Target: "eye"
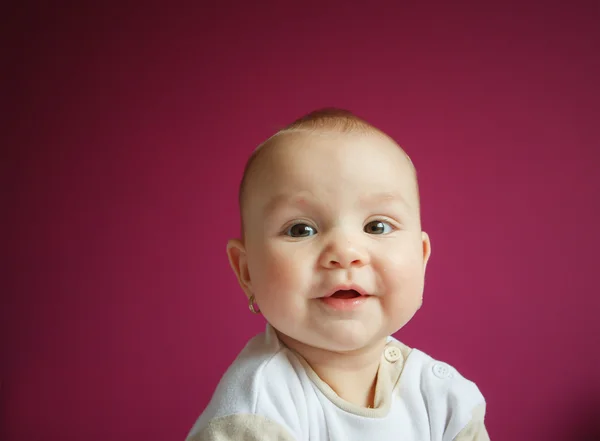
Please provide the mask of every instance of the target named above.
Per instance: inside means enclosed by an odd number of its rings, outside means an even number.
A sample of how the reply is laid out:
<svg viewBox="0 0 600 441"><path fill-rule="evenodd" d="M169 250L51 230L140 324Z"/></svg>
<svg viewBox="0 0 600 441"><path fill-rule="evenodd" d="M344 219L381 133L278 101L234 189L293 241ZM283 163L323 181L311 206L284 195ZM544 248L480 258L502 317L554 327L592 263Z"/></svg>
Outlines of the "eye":
<svg viewBox="0 0 600 441"><path fill-rule="evenodd" d="M312 227L306 224L299 223L293 225L286 230L285 234L292 237L308 237L316 234L316 230Z"/></svg>
<svg viewBox="0 0 600 441"><path fill-rule="evenodd" d="M387 234L393 231L392 226L386 222L378 220L370 222L366 225L365 224L364 230L366 233L379 235L382 234Z"/></svg>

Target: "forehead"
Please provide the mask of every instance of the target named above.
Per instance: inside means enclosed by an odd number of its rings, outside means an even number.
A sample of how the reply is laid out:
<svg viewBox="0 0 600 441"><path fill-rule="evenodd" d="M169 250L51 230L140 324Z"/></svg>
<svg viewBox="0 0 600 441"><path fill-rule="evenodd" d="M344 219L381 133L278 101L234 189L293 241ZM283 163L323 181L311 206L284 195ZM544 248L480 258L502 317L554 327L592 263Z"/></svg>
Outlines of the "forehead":
<svg viewBox="0 0 600 441"><path fill-rule="evenodd" d="M387 137L374 133L367 134L327 133L295 133L282 135L264 147L248 180L247 205L253 211L262 210L275 199L283 199L287 196L305 193L317 198L329 201L348 202L374 194L396 194L406 200L409 205L416 204L416 183L414 171L409 159L400 147Z"/></svg>

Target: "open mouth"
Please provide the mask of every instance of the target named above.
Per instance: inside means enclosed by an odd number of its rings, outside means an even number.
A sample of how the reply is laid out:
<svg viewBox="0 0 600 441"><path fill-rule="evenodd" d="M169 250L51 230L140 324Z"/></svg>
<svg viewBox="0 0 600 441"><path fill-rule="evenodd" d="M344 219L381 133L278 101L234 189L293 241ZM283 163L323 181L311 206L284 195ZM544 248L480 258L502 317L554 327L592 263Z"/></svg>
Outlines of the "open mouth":
<svg viewBox="0 0 600 441"><path fill-rule="evenodd" d="M338 289L329 295L320 298L321 302L330 310L336 310L342 312L350 312L356 310L360 310L361 306L367 302L370 296L362 293L354 289Z"/></svg>
<svg viewBox="0 0 600 441"><path fill-rule="evenodd" d="M353 290L339 290L333 293L330 297L340 299L351 299L356 298L361 296L361 294L355 290L351 289Z"/></svg>

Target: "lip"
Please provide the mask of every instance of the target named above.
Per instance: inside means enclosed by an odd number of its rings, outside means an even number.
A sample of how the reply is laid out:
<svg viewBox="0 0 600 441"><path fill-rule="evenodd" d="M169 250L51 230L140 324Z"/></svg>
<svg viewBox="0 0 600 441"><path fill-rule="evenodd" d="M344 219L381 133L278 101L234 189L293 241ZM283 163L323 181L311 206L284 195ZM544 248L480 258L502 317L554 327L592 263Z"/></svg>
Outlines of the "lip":
<svg viewBox="0 0 600 441"><path fill-rule="evenodd" d="M370 295L365 292L360 286L354 285L338 285L328 292L329 293L318 300L328 308L339 311L352 311L357 309L365 303L369 299ZM349 291L354 290L360 295L353 298L343 298L333 297L333 294L339 291Z"/></svg>
<svg viewBox="0 0 600 441"><path fill-rule="evenodd" d="M344 285L338 285L336 286L327 293L323 298L328 298L332 296L334 294L339 291L349 291L353 290L357 292L361 297L364 296L369 296L369 294L359 286L358 285L350 284L346 284Z"/></svg>

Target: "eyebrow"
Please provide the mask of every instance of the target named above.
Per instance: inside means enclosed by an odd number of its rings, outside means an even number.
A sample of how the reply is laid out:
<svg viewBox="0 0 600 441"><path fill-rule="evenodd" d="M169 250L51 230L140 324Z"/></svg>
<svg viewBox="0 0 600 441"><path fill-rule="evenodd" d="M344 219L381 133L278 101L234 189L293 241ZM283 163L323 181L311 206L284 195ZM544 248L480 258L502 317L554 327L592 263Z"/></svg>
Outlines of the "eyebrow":
<svg viewBox="0 0 600 441"><path fill-rule="evenodd" d="M364 197L360 198L361 205L368 206L377 205L383 203L388 203L399 202L406 207L410 208L411 206L403 195L397 192L381 192L379 193L374 193Z"/></svg>
<svg viewBox="0 0 600 441"><path fill-rule="evenodd" d="M312 202L312 197L307 195L298 194L280 193L272 198L265 206L263 212L267 215L271 213L277 209L280 205L285 204L297 206L301 206L309 204Z"/></svg>
<svg viewBox="0 0 600 441"><path fill-rule="evenodd" d="M309 195L281 193L272 198L264 207L264 214L268 215L275 211L279 206L285 204L295 206L304 206L312 204L315 200ZM368 207L383 204L398 202L407 208L412 207L403 196L397 192L380 192L367 195L359 198L360 205Z"/></svg>

